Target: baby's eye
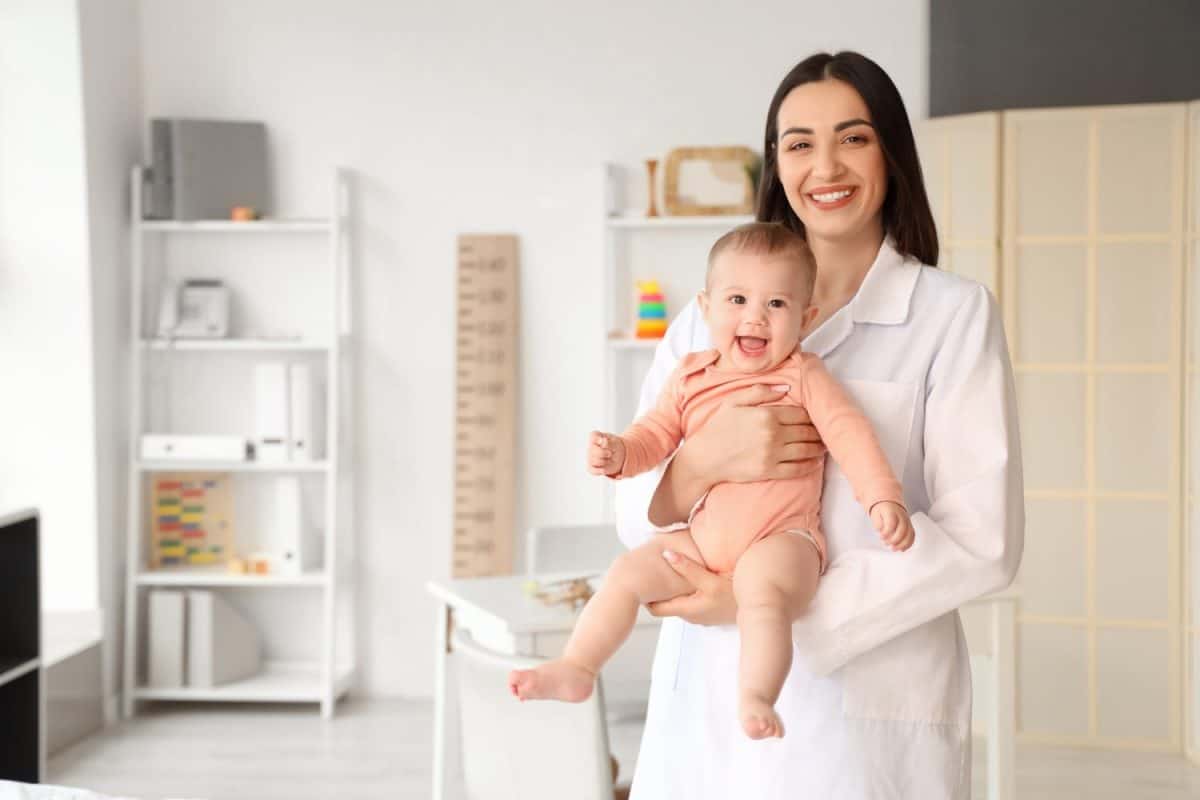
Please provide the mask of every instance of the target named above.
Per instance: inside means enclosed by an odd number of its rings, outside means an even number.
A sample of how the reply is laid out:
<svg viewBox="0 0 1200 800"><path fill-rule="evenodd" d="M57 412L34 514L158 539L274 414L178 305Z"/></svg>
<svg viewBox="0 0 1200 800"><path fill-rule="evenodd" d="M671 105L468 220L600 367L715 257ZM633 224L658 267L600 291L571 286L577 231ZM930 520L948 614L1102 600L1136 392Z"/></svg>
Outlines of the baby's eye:
<svg viewBox="0 0 1200 800"><path fill-rule="evenodd" d="M771 308L782 308L786 307L786 302L781 299L773 299L768 302L768 306Z"/></svg>
<svg viewBox="0 0 1200 800"><path fill-rule="evenodd" d="M736 294L729 297L729 302L736 304L744 304L746 301L744 295Z"/></svg>

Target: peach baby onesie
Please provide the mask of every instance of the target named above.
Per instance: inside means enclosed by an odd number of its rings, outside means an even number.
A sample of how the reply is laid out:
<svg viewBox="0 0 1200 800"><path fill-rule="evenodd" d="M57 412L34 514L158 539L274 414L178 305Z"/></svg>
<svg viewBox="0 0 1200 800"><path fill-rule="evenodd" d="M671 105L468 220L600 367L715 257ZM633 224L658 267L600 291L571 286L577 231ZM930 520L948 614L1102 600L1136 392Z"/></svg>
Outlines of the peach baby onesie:
<svg viewBox="0 0 1200 800"><path fill-rule="evenodd" d="M704 426L728 395L747 386L765 383L788 384L792 390L776 404L805 407L830 454L846 475L858 500L867 511L880 500L903 504L902 489L887 461L868 420L816 355L797 350L776 368L758 373L729 372L716 367L717 349L687 354L667 381L655 407L620 434L626 445L625 463L619 477L632 477L653 467L678 448L679 442ZM730 574L740 555L755 541L788 530L809 531L819 552L823 572L826 558L825 538L820 529L820 505L824 470L821 462L812 471L795 478L740 483L722 482L712 487L693 512L689 521L691 535L709 569L719 574Z"/></svg>

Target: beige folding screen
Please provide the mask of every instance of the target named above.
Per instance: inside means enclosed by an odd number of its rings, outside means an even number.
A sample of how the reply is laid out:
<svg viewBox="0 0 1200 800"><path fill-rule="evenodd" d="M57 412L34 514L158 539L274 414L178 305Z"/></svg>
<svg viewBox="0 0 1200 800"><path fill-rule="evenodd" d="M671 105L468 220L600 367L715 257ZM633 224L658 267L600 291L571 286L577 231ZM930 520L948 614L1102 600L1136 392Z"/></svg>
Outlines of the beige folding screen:
<svg viewBox="0 0 1200 800"><path fill-rule="evenodd" d="M940 249L940 267L979 281L1000 297L999 276L1000 150L1001 118L999 113L981 113L928 120L918 126L917 136L926 185L938 230Z"/></svg>
<svg viewBox="0 0 1200 800"><path fill-rule="evenodd" d="M1186 107L1172 104L1007 112L933 120L922 129L923 160L942 235L943 267L990 284L1001 299L1016 375L1022 429L1028 522L1018 622L1018 725L1027 741L1178 751L1183 743L1182 458L1184 188ZM986 235L988 212L999 227L999 275L985 256L998 237Z"/></svg>
<svg viewBox="0 0 1200 800"><path fill-rule="evenodd" d="M1020 729L1029 738L1056 743L1101 744L1177 751L1181 744L1181 628L1180 533L1182 325L1182 238L1186 117L1182 104L1016 112L1004 114L1003 255L1006 314L1017 377L1025 459L1028 526L1019 639Z"/></svg>
<svg viewBox="0 0 1200 800"><path fill-rule="evenodd" d="M1189 267L1187 278L1189 292L1187 351L1187 404L1188 452L1185 464L1187 479L1186 556L1185 563L1187 598L1185 605L1185 657L1187 681L1185 692L1185 706L1188 732L1187 753L1192 760L1200 764L1200 502L1200 415L1200 103L1191 103L1189 109L1189 190L1187 256Z"/></svg>

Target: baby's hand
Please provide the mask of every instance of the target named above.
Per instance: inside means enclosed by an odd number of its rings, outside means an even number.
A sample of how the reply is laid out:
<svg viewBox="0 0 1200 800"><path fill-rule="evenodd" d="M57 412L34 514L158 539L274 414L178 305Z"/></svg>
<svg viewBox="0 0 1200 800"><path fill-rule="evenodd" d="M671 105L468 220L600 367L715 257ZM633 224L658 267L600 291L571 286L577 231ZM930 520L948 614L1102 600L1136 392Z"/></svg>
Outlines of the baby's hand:
<svg viewBox="0 0 1200 800"><path fill-rule="evenodd" d="M597 431L593 431L589 436L589 442L587 459L589 471L593 474L610 476L619 473L624 465L626 452L623 440L618 436Z"/></svg>
<svg viewBox="0 0 1200 800"><path fill-rule="evenodd" d="M910 548L914 541L915 535L911 520L905 508L897 503L889 501L882 501L877 503L871 508L870 516L882 540L894 551L904 551Z"/></svg>

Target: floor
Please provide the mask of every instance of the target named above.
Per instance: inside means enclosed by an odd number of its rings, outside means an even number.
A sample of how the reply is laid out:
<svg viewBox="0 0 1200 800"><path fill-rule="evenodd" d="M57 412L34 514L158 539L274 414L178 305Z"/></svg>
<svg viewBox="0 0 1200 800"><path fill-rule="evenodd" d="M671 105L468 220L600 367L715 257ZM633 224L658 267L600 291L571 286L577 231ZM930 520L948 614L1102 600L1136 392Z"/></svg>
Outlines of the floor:
<svg viewBox="0 0 1200 800"><path fill-rule="evenodd" d="M156 800L186 798L213 800L325 800L341 798L392 800L428 797L431 785L432 711L429 702L384 701L342 703L335 719L326 723L308 707L156 705L133 721L120 724L59 754L49 763L49 782L117 796ZM1018 800L1194 800L1200 797L1200 769L1175 756L1025 747L1018 749ZM633 766L640 728L624 724L611 730L612 743L626 779ZM983 798L984 765L982 747L976 747L974 798Z"/></svg>

